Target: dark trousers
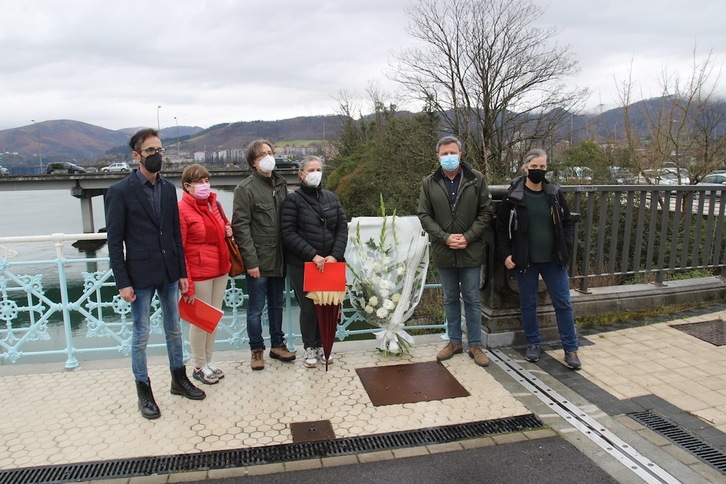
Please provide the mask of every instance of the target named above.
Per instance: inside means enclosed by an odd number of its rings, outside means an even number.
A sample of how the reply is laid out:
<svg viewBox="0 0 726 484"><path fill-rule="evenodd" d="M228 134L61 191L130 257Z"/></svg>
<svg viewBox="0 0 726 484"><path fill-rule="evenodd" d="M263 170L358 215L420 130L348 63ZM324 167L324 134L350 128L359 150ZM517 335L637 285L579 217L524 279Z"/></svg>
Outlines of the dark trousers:
<svg viewBox="0 0 726 484"><path fill-rule="evenodd" d="M290 277L296 297L299 303L300 309L300 318L299 322L302 335L303 344L305 348L316 348L322 346L318 326L315 306L312 300L306 297L306 294L303 289L304 268L287 265L287 272Z"/></svg>

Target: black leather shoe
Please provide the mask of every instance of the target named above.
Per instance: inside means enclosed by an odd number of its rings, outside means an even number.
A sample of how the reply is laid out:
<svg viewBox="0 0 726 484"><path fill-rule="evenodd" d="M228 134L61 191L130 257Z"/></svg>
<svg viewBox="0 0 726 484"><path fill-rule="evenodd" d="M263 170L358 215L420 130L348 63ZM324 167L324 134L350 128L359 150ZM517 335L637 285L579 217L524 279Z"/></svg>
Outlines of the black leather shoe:
<svg viewBox="0 0 726 484"><path fill-rule="evenodd" d="M193 385L186 375L185 365L180 368L171 370L172 379L170 392L174 395L180 395L193 400L203 400L206 396L205 392Z"/></svg>
<svg viewBox="0 0 726 484"><path fill-rule="evenodd" d="M161 415L160 411L154 399L150 383L146 384L138 381L136 381L136 386L138 398L138 407L143 417L147 419L155 419L160 417Z"/></svg>

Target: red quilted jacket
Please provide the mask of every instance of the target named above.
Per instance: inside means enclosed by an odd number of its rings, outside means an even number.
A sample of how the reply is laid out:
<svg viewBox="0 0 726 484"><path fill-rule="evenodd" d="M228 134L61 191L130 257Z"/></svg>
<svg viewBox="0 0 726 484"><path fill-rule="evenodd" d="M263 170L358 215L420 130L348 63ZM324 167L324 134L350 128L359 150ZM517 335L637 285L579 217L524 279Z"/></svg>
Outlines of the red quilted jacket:
<svg viewBox="0 0 726 484"><path fill-rule="evenodd" d="M179 204L179 212L182 240L189 281L189 291L186 295L195 295L194 282L215 278L228 273L231 265L229 252L225 242L225 222L219 211L215 193L211 193L207 200L197 200L185 191Z"/></svg>

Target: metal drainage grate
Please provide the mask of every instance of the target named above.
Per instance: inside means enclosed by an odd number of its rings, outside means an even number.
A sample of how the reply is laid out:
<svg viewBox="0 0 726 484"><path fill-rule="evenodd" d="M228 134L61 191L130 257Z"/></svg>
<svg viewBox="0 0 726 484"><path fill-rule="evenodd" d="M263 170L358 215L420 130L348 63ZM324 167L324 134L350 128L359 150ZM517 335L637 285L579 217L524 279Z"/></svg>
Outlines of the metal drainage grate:
<svg viewBox="0 0 726 484"><path fill-rule="evenodd" d="M412 447L457 441L479 437L536 429L544 426L538 417L532 414L513 417L431 428L328 440L239 449L153 457L23 468L0 471L0 484L29 483L57 483L119 478L126 478L204 470L230 468L369 452L381 450Z"/></svg>
<svg viewBox="0 0 726 484"><path fill-rule="evenodd" d="M720 450L714 447L667 420L661 416L650 411L646 411L628 414L631 418L657 433L685 450L700 460L726 475L726 454Z"/></svg>
<svg viewBox="0 0 726 484"><path fill-rule="evenodd" d="M713 320L703 322L672 325L670 326L716 346L721 346L726 345L726 321L720 320Z"/></svg>

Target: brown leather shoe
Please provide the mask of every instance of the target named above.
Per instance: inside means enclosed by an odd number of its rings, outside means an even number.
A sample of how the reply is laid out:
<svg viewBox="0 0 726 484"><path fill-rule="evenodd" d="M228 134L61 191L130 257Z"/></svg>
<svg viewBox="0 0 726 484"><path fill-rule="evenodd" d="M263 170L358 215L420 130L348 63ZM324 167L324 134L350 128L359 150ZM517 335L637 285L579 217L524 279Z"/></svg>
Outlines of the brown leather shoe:
<svg viewBox="0 0 726 484"><path fill-rule="evenodd" d="M264 369L264 348L259 348L251 350L251 368L256 371Z"/></svg>
<svg viewBox="0 0 726 484"><path fill-rule="evenodd" d="M468 352L469 356L474 359L475 363L480 366L485 367L489 365L489 359L484 352L481 346L477 345L473 345L475 346L471 346Z"/></svg>
<svg viewBox="0 0 726 484"><path fill-rule="evenodd" d="M296 359L296 355L288 350L286 346L283 344L276 347L271 348L269 354L270 358L281 360L279 361L287 362L292 361Z"/></svg>
<svg viewBox="0 0 726 484"><path fill-rule="evenodd" d="M451 358L456 354L461 354L463 351L462 345L449 342L443 349L439 351L436 357L438 361L442 361L447 360Z"/></svg>

